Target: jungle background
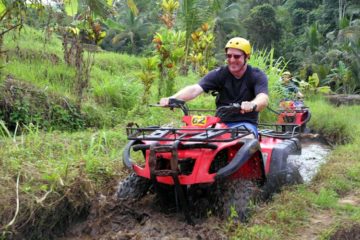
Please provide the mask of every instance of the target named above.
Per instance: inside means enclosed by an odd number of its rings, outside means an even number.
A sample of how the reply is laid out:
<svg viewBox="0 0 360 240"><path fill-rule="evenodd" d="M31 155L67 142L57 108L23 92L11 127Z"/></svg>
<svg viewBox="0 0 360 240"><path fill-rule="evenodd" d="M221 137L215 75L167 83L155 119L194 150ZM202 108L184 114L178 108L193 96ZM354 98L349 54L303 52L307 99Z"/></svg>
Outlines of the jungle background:
<svg viewBox="0 0 360 240"><path fill-rule="evenodd" d="M300 186L287 189L269 203L264 204L247 225L228 222L223 229L228 237L244 239L298 239L312 224L311 220L320 213L327 217L327 223L313 230L316 237L328 239L348 231L354 234L359 228L360 217L359 200L360 185L359 140L359 105L334 107L325 100L328 94L358 94L360 89L360 2L356 0L234 0L223 1L211 0L167 0L159 1L131 0L123 1L99 0L29 1L0 0L0 195L0 239L17 239L27 235L27 239L46 239L61 235L71 223L88 215L91 203L99 194L110 195L117 181L127 174L121 163L121 151L126 142L125 126L129 122L136 122L142 126L157 125L171 122L178 124L181 114L169 113L168 109L149 108L148 104L157 102L162 97L171 95L184 86L195 83L210 70L225 63L224 46L231 37L239 36L249 39L253 47L250 64L264 70L269 78L271 106L276 107L284 93L278 89L279 79L284 70L291 70L313 114L310 126L312 130L323 135L334 148L327 163L309 186ZM214 108L212 95L204 95L189 104L191 108ZM265 110L260 117L260 121L274 121L275 115ZM350 198L354 204L341 204L341 200Z"/></svg>

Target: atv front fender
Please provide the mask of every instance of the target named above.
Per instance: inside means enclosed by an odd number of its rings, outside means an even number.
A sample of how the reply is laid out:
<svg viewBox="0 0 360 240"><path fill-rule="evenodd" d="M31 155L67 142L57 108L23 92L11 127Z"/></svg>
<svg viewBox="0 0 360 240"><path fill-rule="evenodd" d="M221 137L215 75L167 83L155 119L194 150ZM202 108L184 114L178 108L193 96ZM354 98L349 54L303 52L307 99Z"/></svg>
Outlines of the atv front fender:
<svg viewBox="0 0 360 240"><path fill-rule="evenodd" d="M141 143L141 141L137 140L130 140L125 147L123 153L123 164L128 168L132 170L133 170L133 162L131 158L130 157L130 152L131 148L133 145Z"/></svg>
<svg viewBox="0 0 360 240"><path fill-rule="evenodd" d="M256 139L245 139L242 141L246 142L244 144L239 150L234 157L231 162L224 167L220 169L219 170L216 174L215 179L217 180L231 175L240 169L253 155L255 153L258 151L261 151L260 145L258 140Z"/></svg>
<svg viewBox="0 0 360 240"><path fill-rule="evenodd" d="M303 123L305 124L310 121L311 117L311 113L309 110L306 118L307 119L304 119Z"/></svg>

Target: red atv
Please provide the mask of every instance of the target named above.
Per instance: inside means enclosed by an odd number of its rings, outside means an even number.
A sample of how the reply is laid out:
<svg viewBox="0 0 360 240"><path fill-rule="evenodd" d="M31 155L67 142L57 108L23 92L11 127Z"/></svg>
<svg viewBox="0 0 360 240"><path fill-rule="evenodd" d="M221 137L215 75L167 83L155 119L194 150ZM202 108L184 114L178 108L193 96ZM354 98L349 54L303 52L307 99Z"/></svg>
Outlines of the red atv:
<svg viewBox="0 0 360 240"><path fill-rule="evenodd" d="M127 131L129 142L126 146L123 155L124 165L133 171L119 186L117 196L121 199L127 198L138 199L146 194L150 188L160 196L173 191L177 208L182 209L188 222L192 223L191 212L190 210L199 207L197 199L202 197L206 199L209 206L217 214L224 217L230 216L232 207L236 212L240 220L246 220L251 202L255 200L260 196L267 196L279 190L284 184L301 183L302 179L297 168L287 162L288 155L302 153L299 139L288 133L276 132L272 130L260 130L258 139L244 126L229 129L221 120L222 115L234 111L240 111L240 105L225 106L217 109L215 116L189 116L189 111L184 102L176 99L170 99L169 108L181 108L184 113L183 121L185 125L180 128L152 127L141 128L137 127L128 127Z"/></svg>
<svg viewBox="0 0 360 240"><path fill-rule="evenodd" d="M284 131L288 131L302 133L308 131L306 127L306 122L310 121L311 115L309 109L305 106L303 101L301 100L289 100L285 99L280 101L279 106L280 108L278 114L278 118L276 124L282 126L282 130Z"/></svg>

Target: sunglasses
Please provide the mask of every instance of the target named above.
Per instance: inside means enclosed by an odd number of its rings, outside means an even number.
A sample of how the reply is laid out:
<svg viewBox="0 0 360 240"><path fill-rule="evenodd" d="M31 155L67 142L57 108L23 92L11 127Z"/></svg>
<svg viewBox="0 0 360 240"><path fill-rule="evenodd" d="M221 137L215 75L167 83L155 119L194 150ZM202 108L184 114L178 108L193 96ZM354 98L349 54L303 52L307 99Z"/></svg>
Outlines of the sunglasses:
<svg viewBox="0 0 360 240"><path fill-rule="evenodd" d="M226 57L229 59L231 59L233 56L234 59L238 59L244 55L227 54L226 53Z"/></svg>

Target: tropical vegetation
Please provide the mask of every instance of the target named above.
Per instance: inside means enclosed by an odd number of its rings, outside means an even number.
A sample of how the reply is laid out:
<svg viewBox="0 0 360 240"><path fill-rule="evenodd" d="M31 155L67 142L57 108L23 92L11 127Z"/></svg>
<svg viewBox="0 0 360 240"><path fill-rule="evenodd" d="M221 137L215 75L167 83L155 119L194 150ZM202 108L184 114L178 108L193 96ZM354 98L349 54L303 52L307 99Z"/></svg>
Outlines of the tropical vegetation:
<svg viewBox="0 0 360 240"><path fill-rule="evenodd" d="M319 231L319 236L327 240L338 228L360 222L360 211L358 206L339 204L340 199L355 195L360 191L359 141L359 106L346 106L335 109L322 98L322 93L357 94L360 89L360 6L357 0L155 0L66 0L62 1L28 0L0 0L0 195L0 239L20 238L25 236L29 239L49 238L64 231L70 223L88 214L92 200L101 194L106 195L112 194L114 183L125 176L121 160L121 151L126 141L125 127L127 123L134 122L143 126L179 123L180 113L147 107L149 103L156 103L161 97L170 95L186 85L195 83L211 69L224 64L224 46L229 37L240 36L250 39L253 47L250 64L264 70L269 78L271 106L276 108L278 100L285 96L277 89L282 71L290 70L298 80L313 113L310 128L324 136L334 148L328 160L310 185L303 185L287 189L268 203L264 203L247 224L236 224L229 219L222 230L235 239L296 239L319 210L335 219L330 225ZM213 96L206 94L188 105L192 108L214 109ZM265 110L260 117L261 121L273 121L275 115Z"/></svg>

